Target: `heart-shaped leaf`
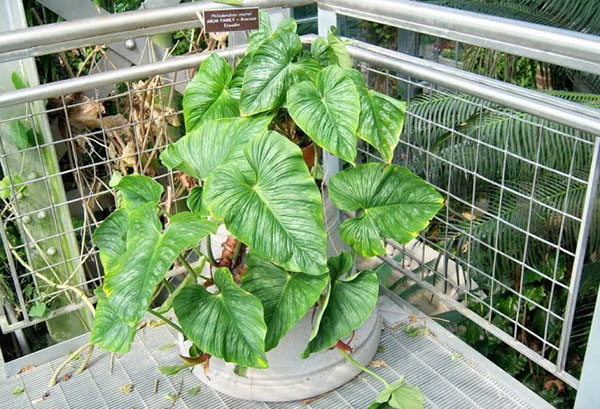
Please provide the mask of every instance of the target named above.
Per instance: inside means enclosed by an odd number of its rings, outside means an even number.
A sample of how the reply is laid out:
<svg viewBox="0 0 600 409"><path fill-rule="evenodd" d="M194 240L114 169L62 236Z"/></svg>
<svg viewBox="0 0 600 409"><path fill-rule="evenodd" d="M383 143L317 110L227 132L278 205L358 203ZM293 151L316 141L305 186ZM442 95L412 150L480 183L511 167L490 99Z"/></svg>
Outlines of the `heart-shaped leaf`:
<svg viewBox="0 0 600 409"><path fill-rule="evenodd" d="M262 304L258 298L239 287L235 284L228 269L219 267L214 274L214 283L219 290L219 294L213 294L207 291L203 286L197 285L184 288L174 300L174 309L179 322L187 337L204 352L222 359L228 362L234 362L243 366L255 368L267 368L267 364L264 346L264 339L267 331Z"/></svg>
<svg viewBox="0 0 600 409"><path fill-rule="evenodd" d="M251 62L245 72L241 93L240 108L242 116L248 116L278 108L284 104L287 91L293 84L313 77L321 67L314 59L297 59L302 50L302 44L298 34L285 30L279 30L269 38L254 52Z"/></svg>
<svg viewBox="0 0 600 409"><path fill-rule="evenodd" d="M96 242L100 249L101 259L109 261L108 264L104 264L105 276L104 290L114 311L129 325L136 325L148 308L156 286L162 279L174 260L185 248L196 245L208 233L216 231L216 224L188 212L179 213L171 217L168 227L163 232L156 206L152 202L132 210L127 209L126 218L121 215L110 219L110 231L115 233L114 240L120 243L122 250L117 260L114 247L105 247L105 243L109 240L108 232L102 224L99 228L101 240ZM127 234L124 247L123 245L123 230ZM125 221L128 227L122 226Z"/></svg>
<svg viewBox="0 0 600 409"><path fill-rule="evenodd" d="M140 206L150 203L157 205L160 201L163 191L163 186L151 178L143 175L132 175L122 176L116 171L111 179L110 186L117 189L117 197L118 207L130 209L132 210Z"/></svg>
<svg viewBox="0 0 600 409"><path fill-rule="evenodd" d="M378 280L375 272L371 270L365 270L357 274L344 278L342 277L349 271L345 271L349 264L348 259L352 259L348 253L343 252L338 256L331 258L328 262L329 272L331 279L328 296L320 307L318 320L308 345L301 356L305 358L311 354L334 346L338 341L347 337L369 317L377 301L379 288Z"/></svg>
<svg viewBox="0 0 600 409"><path fill-rule="evenodd" d="M189 175L203 180L219 165L242 155L243 148L251 138L265 132L271 120L271 117L249 118L241 118L237 117L207 121L168 147L161 155L162 162L170 169L177 169Z"/></svg>
<svg viewBox="0 0 600 409"><path fill-rule="evenodd" d="M358 137L375 147L385 161L389 163L393 157L393 152L398 143L399 138L402 131L405 116L404 109L404 103L386 95L373 90L369 90L364 82L361 73L353 69L347 71L347 75L352 79L359 93L361 110L360 113L360 124L357 133Z"/></svg>
<svg viewBox="0 0 600 409"><path fill-rule="evenodd" d="M376 403L387 403L390 407L398 409L424 409L425 399L420 389L407 383L403 377L392 383L377 396Z"/></svg>
<svg viewBox="0 0 600 409"><path fill-rule="evenodd" d="M234 117L239 116L239 105L238 100L234 98L229 88L230 82L232 78L232 72L229 63L222 57L216 54L211 54L201 65L197 73L186 88L183 101L183 107L185 122L188 133L193 130L196 126L207 120L213 119Z"/></svg>
<svg viewBox="0 0 600 409"><path fill-rule="evenodd" d="M261 257L251 253L247 260L248 269L243 278L242 287L260 299L264 308L265 320L268 329L265 341L265 347L267 351L276 347L280 340L307 312L318 300L328 281L327 274L316 276L303 273L290 273Z"/></svg>
<svg viewBox="0 0 600 409"><path fill-rule="evenodd" d="M111 305L102 288L98 287L95 292L97 299L96 312L92 331L90 337L90 341L104 349L116 353L124 353L129 351L136 331L136 325L128 325L121 319Z"/></svg>
<svg viewBox="0 0 600 409"><path fill-rule="evenodd" d="M329 192L332 201L340 209L347 211L358 211L357 217L344 221L340 227L341 237L358 253L365 258L383 254L385 250L382 239L391 238L402 244L406 244L428 225L430 221L443 205L443 198L434 188L404 167L379 163L368 163L339 172L330 179Z"/></svg>
<svg viewBox="0 0 600 409"><path fill-rule="evenodd" d="M326 236L323 227L323 216L321 195L305 164L300 148L281 135L275 132L267 132L253 138L244 149L244 157L221 166L211 173L207 179L203 198L205 205L212 215L224 221L228 229L233 235L252 248L254 252L289 271L318 275L326 272Z"/></svg>
<svg viewBox="0 0 600 409"><path fill-rule="evenodd" d="M316 78L315 82L307 81L297 84L290 89L287 97L289 113L299 127L318 145L333 154L350 163L354 163L357 146L357 138L356 133L359 124L360 106L359 94L351 79L349 79L343 70L336 66L329 66L320 71Z"/></svg>

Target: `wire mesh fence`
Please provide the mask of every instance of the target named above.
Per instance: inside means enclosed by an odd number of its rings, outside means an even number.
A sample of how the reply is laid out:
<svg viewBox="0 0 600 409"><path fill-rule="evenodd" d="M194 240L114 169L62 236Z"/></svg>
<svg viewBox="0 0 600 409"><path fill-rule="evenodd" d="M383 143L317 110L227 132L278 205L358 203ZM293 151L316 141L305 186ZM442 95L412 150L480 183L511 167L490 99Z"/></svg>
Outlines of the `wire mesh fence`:
<svg viewBox="0 0 600 409"><path fill-rule="evenodd" d="M10 302L20 318L17 322L2 321L4 332L26 327L81 307L67 286L73 286L89 294L102 282L102 268L92 241L92 234L95 228L116 206L110 182L113 172L146 174L165 186L170 206L175 207L185 200L188 185L191 181L173 174L160 165L159 154L171 142L184 133L180 97L174 87L187 84L189 78L173 80L164 75L143 80L116 84L110 96L100 96L98 89L60 96L48 100L43 109L36 109L33 104L3 110L0 128L2 134L0 159L5 175L1 195L4 199L2 231L7 264L11 275L2 279ZM14 132L18 127L31 136L29 141L14 141ZM48 142L42 138L46 121L52 137ZM57 167L48 166L48 157L54 155Z"/></svg>
<svg viewBox="0 0 600 409"><path fill-rule="evenodd" d="M586 216L591 220L583 220L587 192L594 156L598 156L597 137L469 95L446 90L412 78L408 78L362 64L362 71L368 78L371 87L389 95L406 95L406 125L393 161L408 167L434 185L445 197L445 207L434 219L429 229L408 245L388 241L388 254L381 258L436 294L455 301L454 306L485 329L503 339L552 372L562 372L561 364L573 370L573 362L559 363L559 356L568 345L561 334L567 321L575 318L575 331L572 338L573 347L585 347L585 324L598 282L593 274L585 274L577 310L573 311L567 303L573 275L581 274L582 267L595 265L600 253L599 208ZM363 161L381 161L376 152L366 146L360 149ZM581 240L580 231L584 223L591 223L587 252ZM581 97L588 105L598 106L600 96ZM395 287L399 278L395 275L387 285Z"/></svg>

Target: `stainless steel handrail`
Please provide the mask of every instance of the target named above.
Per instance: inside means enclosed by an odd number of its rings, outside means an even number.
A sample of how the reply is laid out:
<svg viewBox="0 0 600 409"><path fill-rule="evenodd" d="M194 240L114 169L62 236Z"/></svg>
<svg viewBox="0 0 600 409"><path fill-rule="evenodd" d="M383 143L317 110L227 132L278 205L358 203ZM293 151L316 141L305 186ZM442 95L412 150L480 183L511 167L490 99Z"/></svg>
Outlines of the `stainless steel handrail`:
<svg viewBox="0 0 600 409"><path fill-rule="evenodd" d="M570 68L600 74L600 37L546 26L418 2L405 0L319 0L319 7L340 14L357 18L394 26L412 31L423 33L511 53Z"/></svg>
<svg viewBox="0 0 600 409"><path fill-rule="evenodd" d="M201 26L200 17L203 11L211 9L230 8L231 6L225 4L208 1L203 1L170 7L135 11L110 15L99 15L95 17L32 27L25 29L6 32L0 34L0 62L47 54L85 46L107 43L127 39ZM314 3L314 0L240 0L240 6L249 7L271 8L280 7L294 7Z"/></svg>

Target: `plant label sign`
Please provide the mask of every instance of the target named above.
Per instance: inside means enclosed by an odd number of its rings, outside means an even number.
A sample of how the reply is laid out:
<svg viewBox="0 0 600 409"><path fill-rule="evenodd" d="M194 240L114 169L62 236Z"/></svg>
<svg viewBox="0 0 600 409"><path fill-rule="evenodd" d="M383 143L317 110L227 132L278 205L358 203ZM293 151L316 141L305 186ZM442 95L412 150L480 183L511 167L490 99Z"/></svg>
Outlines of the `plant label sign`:
<svg viewBox="0 0 600 409"><path fill-rule="evenodd" d="M204 11L204 22L206 32L217 32L244 31L255 30L259 28L258 10L257 6L252 8L223 9L215 10L208 10Z"/></svg>

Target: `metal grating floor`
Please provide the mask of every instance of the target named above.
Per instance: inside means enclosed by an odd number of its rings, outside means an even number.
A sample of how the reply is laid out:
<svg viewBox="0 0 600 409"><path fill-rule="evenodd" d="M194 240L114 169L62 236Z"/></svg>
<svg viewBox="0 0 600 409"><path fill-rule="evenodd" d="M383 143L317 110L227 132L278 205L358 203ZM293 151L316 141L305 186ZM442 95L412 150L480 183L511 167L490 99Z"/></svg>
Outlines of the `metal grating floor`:
<svg viewBox="0 0 600 409"><path fill-rule="evenodd" d="M121 409L145 408L172 409L270 409L317 409L332 408L337 409L366 408L381 387L376 381L361 375L335 391L309 402L264 403L237 400L215 392L204 385L187 371L174 376L163 376L157 369L157 365L174 365L179 363L175 335L169 327L148 327L138 332L132 351L114 360L113 373L109 375L110 354L96 351L85 371L48 389L47 385L53 371L64 359L58 359L21 374L6 379L3 366L0 362L0 409L94 409L98 408ZM392 381L403 373L410 383L419 386L426 396L426 409L543 409L552 407L433 321L426 322L430 334L414 337L408 336L398 323L407 322L409 314L420 314L403 301L392 296L380 298L379 307L385 321L380 350L375 359L384 361L388 366L373 369L387 380ZM127 394L121 393L120 386L133 383L133 390ZM24 392L17 396L13 396L13 390L20 385L24 386ZM79 364L77 360L71 368L67 367L62 374L74 371ZM195 386L201 386L200 391L194 396L188 391ZM165 396L180 392L180 398L174 401ZM154 393L154 383L158 378L158 391ZM47 392L48 396L43 401L39 398Z"/></svg>

